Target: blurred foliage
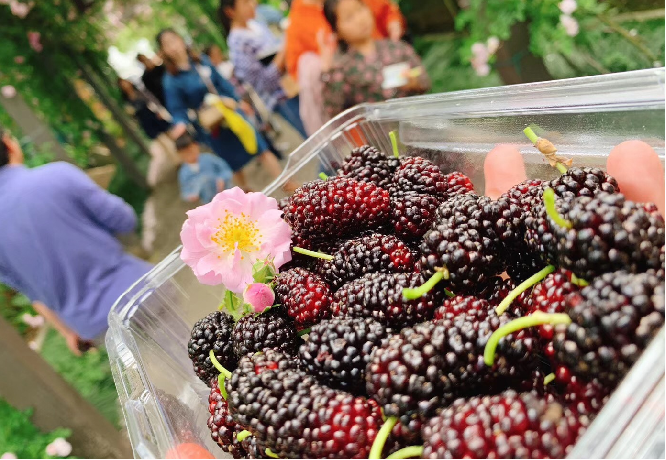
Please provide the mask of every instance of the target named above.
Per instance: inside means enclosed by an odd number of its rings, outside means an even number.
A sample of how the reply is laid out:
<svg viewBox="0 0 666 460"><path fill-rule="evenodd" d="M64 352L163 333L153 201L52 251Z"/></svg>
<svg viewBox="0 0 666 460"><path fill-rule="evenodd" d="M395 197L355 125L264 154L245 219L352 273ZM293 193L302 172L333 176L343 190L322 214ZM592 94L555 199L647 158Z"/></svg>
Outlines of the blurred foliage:
<svg viewBox="0 0 666 460"><path fill-rule="evenodd" d="M113 379L108 356L105 350L92 350L79 357L74 356L69 350L63 337L52 328L48 333L41 351L42 357L89 402L99 410L101 414L114 424L118 426L120 409L117 402L118 397Z"/></svg>
<svg viewBox="0 0 666 460"><path fill-rule="evenodd" d="M63 337L52 329L47 332L41 351L42 357L67 381L104 416L113 423L118 425L119 419L119 409L117 403L117 394L113 380L108 356L104 350L91 351L80 357L74 356L69 350ZM8 287L0 284L0 315L16 328L19 333L24 336L31 330L22 320L23 314L37 315L31 303L27 297L14 291ZM2 454L2 426L4 421L0 413L0 454ZM15 451L20 458L40 458L42 455L32 456L22 456Z"/></svg>
<svg viewBox="0 0 666 460"><path fill-rule="evenodd" d="M58 429L48 433L43 433L34 426L31 421L32 410L20 411L9 405L5 400L0 398L0 455L7 453L11 453L15 454L17 458L62 458L60 457L51 457L46 454L45 449L53 440L59 437L66 438L72 433L66 429ZM71 456L69 458L75 458Z"/></svg>

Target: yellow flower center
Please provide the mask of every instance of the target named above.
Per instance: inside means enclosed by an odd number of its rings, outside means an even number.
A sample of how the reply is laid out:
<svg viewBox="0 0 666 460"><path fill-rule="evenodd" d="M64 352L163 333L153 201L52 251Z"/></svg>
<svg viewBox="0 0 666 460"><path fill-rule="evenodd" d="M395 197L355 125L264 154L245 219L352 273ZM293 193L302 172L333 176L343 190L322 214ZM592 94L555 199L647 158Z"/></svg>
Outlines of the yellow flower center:
<svg viewBox="0 0 666 460"><path fill-rule="evenodd" d="M217 231L210 239L218 245L223 252L233 252L236 247L242 252L247 253L257 251L260 249L261 244L260 240L262 237L257 227L257 222L251 220L243 213L239 216L228 213L223 217L218 219Z"/></svg>

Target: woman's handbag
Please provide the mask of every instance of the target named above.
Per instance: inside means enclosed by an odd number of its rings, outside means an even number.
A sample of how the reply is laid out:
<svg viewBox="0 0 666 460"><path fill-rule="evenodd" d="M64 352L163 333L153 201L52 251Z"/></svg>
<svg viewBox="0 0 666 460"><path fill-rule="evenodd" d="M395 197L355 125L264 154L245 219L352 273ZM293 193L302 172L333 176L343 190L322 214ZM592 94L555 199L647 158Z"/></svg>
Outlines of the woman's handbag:
<svg viewBox="0 0 666 460"><path fill-rule="evenodd" d="M204 98L204 102L197 112L199 124L208 131L211 131L220 126L225 122L225 118L223 114L216 105L210 104ZM210 73L210 68L204 68L198 64L196 67L197 72L207 88L210 94L219 96L219 95L212 82L208 73Z"/></svg>

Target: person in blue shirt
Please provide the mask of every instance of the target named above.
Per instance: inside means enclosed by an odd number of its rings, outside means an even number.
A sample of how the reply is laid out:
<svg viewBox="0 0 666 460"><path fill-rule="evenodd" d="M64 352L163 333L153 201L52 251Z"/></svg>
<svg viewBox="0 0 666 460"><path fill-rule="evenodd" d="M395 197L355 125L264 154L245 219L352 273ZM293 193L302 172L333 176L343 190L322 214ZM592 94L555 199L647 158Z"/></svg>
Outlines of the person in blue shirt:
<svg viewBox="0 0 666 460"><path fill-rule="evenodd" d="M247 119L238 106L239 98L231 84L221 76L211 63L208 57L195 55L188 49L182 37L172 29L165 29L158 34L157 41L161 52L167 64L167 73L164 77L164 87L167 108L173 118L172 136L176 138L186 132L189 123L188 110L198 111L202 106L206 97L211 91L204 79L208 79L226 106L233 109L242 116ZM243 189L248 190L247 181L241 169L254 158L245 149L238 137L227 127L219 126L209 133L204 133L202 129L198 129L201 141L208 144L216 154L225 160L232 167L234 183ZM270 151L264 138L255 130L258 149L256 155L270 176L275 179L280 176L282 169L276 156ZM287 191L294 191L297 187L290 181L282 187Z"/></svg>
<svg viewBox="0 0 666 460"><path fill-rule="evenodd" d="M132 232L138 222L133 209L120 198L109 193L93 182L85 173L75 166L64 162L54 162L30 170L23 165L23 154L17 141L0 126L0 212L3 221L0 227L0 282L26 295L32 302L36 310L64 336L71 351L78 354L94 340L99 341L108 326L107 317L115 301L141 277L151 269L151 265L126 253L115 235Z"/></svg>
<svg viewBox="0 0 666 460"><path fill-rule="evenodd" d="M228 164L220 158L208 153L201 153L199 144L195 141L189 133L185 133L176 140L176 147L182 161L178 174L181 196L185 200L191 202L199 201L204 204L210 203L216 194L232 186L232 171Z"/></svg>

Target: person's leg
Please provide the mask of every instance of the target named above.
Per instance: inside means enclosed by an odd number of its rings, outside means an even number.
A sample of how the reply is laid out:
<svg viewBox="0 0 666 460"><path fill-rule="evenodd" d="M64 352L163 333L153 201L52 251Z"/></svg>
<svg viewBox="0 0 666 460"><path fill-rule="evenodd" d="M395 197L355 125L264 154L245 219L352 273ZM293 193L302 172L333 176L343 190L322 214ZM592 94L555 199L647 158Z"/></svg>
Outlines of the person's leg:
<svg viewBox="0 0 666 460"><path fill-rule="evenodd" d="M300 133L305 140L308 137L304 126L299 114L300 99L298 95L296 97L283 101L276 106L277 113L281 116Z"/></svg>
<svg viewBox="0 0 666 460"><path fill-rule="evenodd" d="M246 192L247 192L251 191L247 183L247 180L242 170L239 170L233 173L233 181L235 185L239 187Z"/></svg>
<svg viewBox="0 0 666 460"><path fill-rule="evenodd" d="M282 172L282 169L277 159L273 153L268 150L266 150L259 156L259 160L264 168L266 169L270 176L274 179L278 178ZM296 190L298 186L294 181L289 180L281 187L288 192L292 192Z"/></svg>

